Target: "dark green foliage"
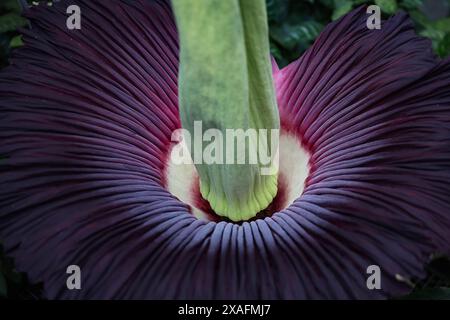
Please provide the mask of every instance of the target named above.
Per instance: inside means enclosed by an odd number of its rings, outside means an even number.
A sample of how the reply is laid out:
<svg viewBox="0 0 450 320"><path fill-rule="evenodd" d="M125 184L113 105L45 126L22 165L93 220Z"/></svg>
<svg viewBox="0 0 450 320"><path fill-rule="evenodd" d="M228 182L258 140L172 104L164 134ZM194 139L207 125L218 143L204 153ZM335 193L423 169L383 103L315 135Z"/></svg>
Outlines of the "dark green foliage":
<svg viewBox="0 0 450 320"><path fill-rule="evenodd" d="M27 22L20 14L20 7L17 0L1 0L0 3L0 67L6 66L11 49L21 45L17 37L19 36L17 29L26 26Z"/></svg>
<svg viewBox="0 0 450 320"><path fill-rule="evenodd" d="M339 18L358 6L365 4L369 5L375 4L380 6L383 18L386 18L400 10L406 11L410 14L416 25L417 32L421 35L431 39L436 53L441 57L447 57L450 53L450 19L448 15L450 8L449 0L443 0L440 6L432 6L425 0L376 0L372 1L354 0L266 0L270 26L270 36L272 48L272 53L281 67L298 58L313 42L324 26L330 22ZM446 16L434 18L440 14Z"/></svg>
<svg viewBox="0 0 450 320"><path fill-rule="evenodd" d="M267 0L267 9L269 18L271 46L272 53L281 67L299 57L312 43L322 30L325 25L329 22L332 14L332 9L318 2L324 2L311 0L307 1L283 0Z"/></svg>

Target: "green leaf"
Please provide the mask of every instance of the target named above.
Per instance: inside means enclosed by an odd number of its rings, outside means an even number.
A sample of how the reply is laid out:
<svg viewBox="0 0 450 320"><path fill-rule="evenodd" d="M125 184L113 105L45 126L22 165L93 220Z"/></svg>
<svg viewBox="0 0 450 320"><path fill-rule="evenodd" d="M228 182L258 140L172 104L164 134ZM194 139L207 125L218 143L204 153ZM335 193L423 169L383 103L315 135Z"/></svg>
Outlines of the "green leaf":
<svg viewBox="0 0 450 320"><path fill-rule="evenodd" d="M281 22L284 18L285 19L288 13L289 5L289 1L283 0L266 0L266 4L268 20L271 21Z"/></svg>
<svg viewBox="0 0 450 320"><path fill-rule="evenodd" d="M323 28L323 25L315 21L307 21L295 27L296 35L297 33L298 37L303 39L309 42L313 41L319 35Z"/></svg>
<svg viewBox="0 0 450 320"><path fill-rule="evenodd" d="M320 0L320 3L324 5L326 7L332 9L335 7L334 4L334 0Z"/></svg>
<svg viewBox="0 0 450 320"><path fill-rule="evenodd" d="M424 30L423 30L419 33L421 36L426 37L432 40L436 43L436 44L444 38L445 34L445 32L432 28L428 28Z"/></svg>
<svg viewBox="0 0 450 320"><path fill-rule="evenodd" d="M447 47L447 40L443 40L450 32L450 18L445 18L434 21L423 21L422 25L425 29L419 32L420 35L431 39L433 44L433 48L437 54L446 56L445 51Z"/></svg>
<svg viewBox="0 0 450 320"><path fill-rule="evenodd" d="M450 300L450 288L445 288L441 287L443 288L436 288L424 289L414 292L403 298L403 299L416 300Z"/></svg>
<svg viewBox="0 0 450 320"><path fill-rule="evenodd" d="M350 11L351 11L353 3L349 0L334 0L334 4L335 8L332 15L332 20L336 20Z"/></svg>
<svg viewBox="0 0 450 320"><path fill-rule="evenodd" d="M275 42L271 42L270 51L271 55L277 60L283 59L282 58L282 54L280 49Z"/></svg>
<svg viewBox="0 0 450 320"><path fill-rule="evenodd" d="M426 26L429 22L429 21L425 15L421 12L418 10L414 10L409 12L410 17L413 19L416 24L420 24L422 26Z"/></svg>
<svg viewBox="0 0 450 320"><path fill-rule="evenodd" d="M10 45L11 48L15 48L23 46L23 43L22 38L19 34L19 36L16 36L11 40Z"/></svg>
<svg viewBox="0 0 450 320"><path fill-rule="evenodd" d="M320 33L323 28L323 25L315 21L306 21L296 25L292 25L286 24L281 27L271 27L270 34L273 40L274 40L284 48L291 50L295 48L298 44L310 44Z"/></svg>
<svg viewBox="0 0 450 320"><path fill-rule="evenodd" d="M430 22L428 25L431 28L433 28L437 30L442 31L446 33L450 32L450 17L446 18L445 18Z"/></svg>
<svg viewBox="0 0 450 320"><path fill-rule="evenodd" d="M19 4L17 0L2 0L0 5L0 9L4 9L6 11L12 11L18 13L19 13L21 9Z"/></svg>
<svg viewBox="0 0 450 320"><path fill-rule="evenodd" d="M397 1L395 0L375 0L375 4L379 6L384 13L390 14L394 14L397 10Z"/></svg>
<svg viewBox="0 0 450 320"><path fill-rule="evenodd" d="M450 33L447 33L441 41L440 40L437 46L437 52L440 57L444 58L450 55Z"/></svg>
<svg viewBox="0 0 450 320"><path fill-rule="evenodd" d="M0 33L3 33L17 30L17 29L26 25L26 20L15 13L9 13L4 15L0 16Z"/></svg>
<svg viewBox="0 0 450 320"><path fill-rule="evenodd" d="M430 21L422 12L413 10L409 13L415 22L419 24L423 27L430 30L429 32L441 33L442 35L450 32L450 17L439 19L440 20Z"/></svg>
<svg viewBox="0 0 450 320"><path fill-rule="evenodd" d="M407 10L412 10L417 9L422 6L422 0L404 0L400 2L399 6Z"/></svg>

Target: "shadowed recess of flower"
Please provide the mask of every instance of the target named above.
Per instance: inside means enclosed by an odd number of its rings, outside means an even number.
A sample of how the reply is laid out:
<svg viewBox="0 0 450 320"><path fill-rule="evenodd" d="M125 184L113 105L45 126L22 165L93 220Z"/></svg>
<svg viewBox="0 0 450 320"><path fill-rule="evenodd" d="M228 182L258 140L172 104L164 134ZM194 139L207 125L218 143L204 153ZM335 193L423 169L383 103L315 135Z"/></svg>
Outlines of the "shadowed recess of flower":
<svg viewBox="0 0 450 320"><path fill-rule="evenodd" d="M425 275L424 265L434 253L449 254L450 206L450 61L437 59L432 51L430 41L416 36L412 24L403 12L382 23L382 30L367 30L365 8L357 9L325 27L316 41L301 58L280 70L275 65L274 74L282 129L298 137L311 154L311 169L302 194L289 206L265 218L239 224L223 221L205 221L194 217L189 206L170 194L165 187L165 173L172 131L179 128L177 85L178 59L177 32L170 6L164 1L98 1L77 0L69 2L83 8L82 30L74 32L65 28L67 1L33 7L24 14L31 22L32 30L23 30L24 46L14 53L10 66L0 73L0 154L5 156L0 165L0 238L19 271L26 272L32 283L43 282L47 298L285 298L383 298L405 294L411 289L403 279L422 279ZM78 264L83 271L83 290L67 291L65 270L71 264ZM368 290L366 268L375 264L382 269L382 290Z"/></svg>

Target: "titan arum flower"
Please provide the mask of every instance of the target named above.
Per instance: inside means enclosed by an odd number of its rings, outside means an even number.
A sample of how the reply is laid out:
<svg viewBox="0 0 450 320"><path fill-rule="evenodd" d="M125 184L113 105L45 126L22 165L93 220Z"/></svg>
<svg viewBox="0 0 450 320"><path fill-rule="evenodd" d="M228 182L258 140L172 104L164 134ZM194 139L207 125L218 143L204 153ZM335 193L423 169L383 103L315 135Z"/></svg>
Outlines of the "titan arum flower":
<svg viewBox="0 0 450 320"><path fill-rule="evenodd" d="M0 73L0 239L19 270L27 273L33 283L43 282L47 298L385 298L409 292L408 280L424 277L424 266L433 254L450 254L450 61L435 58L428 40L416 36L409 18L402 12L383 22L380 31L367 29L365 8L359 8L327 26L309 50L300 58L281 70L270 60L263 1L197 1L174 0L172 6L164 1L74 0L33 7L24 12L32 27L23 31L24 47L16 51L9 67ZM171 163L171 152L182 143L172 140L172 133L181 127L191 131L195 120L200 120L207 128L280 129L278 175L259 176L260 165L178 165ZM82 30L66 29L67 5L79 4L82 14ZM82 269L82 290L68 290L66 268L74 264ZM369 290L366 285L368 266L379 265L381 272L381 290Z"/></svg>

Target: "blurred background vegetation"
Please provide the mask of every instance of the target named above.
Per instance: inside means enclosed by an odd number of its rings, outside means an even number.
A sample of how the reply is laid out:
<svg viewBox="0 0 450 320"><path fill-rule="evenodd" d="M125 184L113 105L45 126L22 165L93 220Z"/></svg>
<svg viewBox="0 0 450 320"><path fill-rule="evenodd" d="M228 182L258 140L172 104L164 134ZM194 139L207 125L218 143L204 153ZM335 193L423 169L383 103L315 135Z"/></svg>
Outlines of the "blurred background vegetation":
<svg viewBox="0 0 450 320"><path fill-rule="evenodd" d="M363 4L374 4L379 5L385 18L400 10L407 11L415 23L417 33L432 40L434 50L439 57L448 57L450 53L450 0L376 0L372 1L352 0L266 0L270 27L271 52L281 67L298 58L312 43L326 25L332 21L337 19L351 10ZM413 289L412 293L404 298L415 299L450 299L450 260L445 257L436 257L427 267L427 279L420 281L413 280L410 284ZM20 16L20 7L17 0L0 0L0 69L8 65L8 59L12 51L23 45L18 28L27 27L27 21ZM6 258L0 247L0 297L6 297L16 299L36 299L41 297L42 286L38 284L30 285L25 275L15 271L11 260Z"/></svg>
<svg viewBox="0 0 450 320"><path fill-rule="evenodd" d="M13 49L21 46L22 44L21 38L17 29L26 26L27 22L25 19L20 16L20 7L17 0L0 0L0 69L7 65L8 61L8 57Z"/></svg>
<svg viewBox="0 0 450 320"><path fill-rule="evenodd" d="M270 36L272 48L272 53L280 65L283 66L297 58L309 47L327 24L363 4L375 4L380 6L383 18L386 18L400 10L406 11L415 22L417 33L432 40L435 53L441 57L447 57L450 53L450 0L375 0L371 1L355 0L266 0L270 26Z"/></svg>

